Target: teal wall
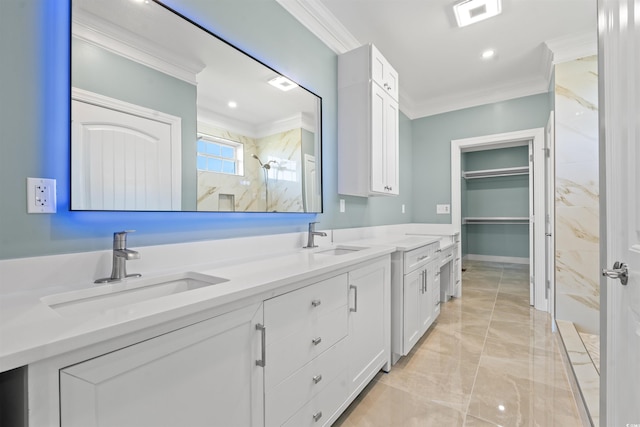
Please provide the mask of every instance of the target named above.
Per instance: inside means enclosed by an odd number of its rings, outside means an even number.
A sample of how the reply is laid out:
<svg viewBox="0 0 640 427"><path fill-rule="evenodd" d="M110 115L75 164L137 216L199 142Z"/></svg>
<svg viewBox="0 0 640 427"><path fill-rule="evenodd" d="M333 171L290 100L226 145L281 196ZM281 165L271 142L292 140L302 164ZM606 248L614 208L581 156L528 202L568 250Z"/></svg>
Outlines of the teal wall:
<svg viewBox="0 0 640 427"><path fill-rule="evenodd" d="M529 178L526 174L508 177L497 177L480 179L462 180L461 202L464 207L462 216L479 217L500 216L529 217ZM474 224L465 226L462 230L462 238L465 254L529 258L529 225L501 224ZM463 170L468 171L524 166L528 165L529 150L527 146L471 152L462 154L461 162L464 166Z"/></svg>
<svg viewBox="0 0 640 427"><path fill-rule="evenodd" d="M5 59L0 63L0 96L2 108L0 116L0 210L0 259L107 249L111 247L112 232L124 229L137 229L128 242L132 247L139 246L299 231L305 230L308 222L318 220L324 228L339 228L408 222L412 221L412 123L403 115L400 119L400 197L370 199L345 197L348 212L338 213L337 174L337 55L326 46L274 1L239 0L231 1L189 0L167 0L167 4L322 97L323 101L323 178L324 214L307 214L96 212L69 212L69 48L70 44L69 5L66 1L36 0L0 0L0 56ZM57 214L26 214L26 181L27 177L56 178L58 188ZM407 214L401 214L401 204L406 204Z"/></svg>
<svg viewBox="0 0 640 427"><path fill-rule="evenodd" d="M197 114L196 109L196 86L170 76L78 39L72 39L71 84L75 87L176 116L181 117L182 147L182 210L196 211L197 190L196 153Z"/></svg>
<svg viewBox="0 0 640 427"><path fill-rule="evenodd" d="M451 203L451 155L450 148L451 140L543 127L547 124L550 108L550 99L548 93L544 93L496 103L479 106L417 119L412 122L413 142L413 221L418 222L451 224L451 215L436 215L436 204Z"/></svg>

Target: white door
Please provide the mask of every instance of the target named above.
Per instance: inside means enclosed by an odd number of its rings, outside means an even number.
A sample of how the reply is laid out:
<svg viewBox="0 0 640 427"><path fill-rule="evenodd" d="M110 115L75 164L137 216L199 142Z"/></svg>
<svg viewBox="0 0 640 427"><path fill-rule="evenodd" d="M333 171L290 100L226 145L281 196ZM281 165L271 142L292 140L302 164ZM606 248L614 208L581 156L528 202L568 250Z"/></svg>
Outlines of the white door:
<svg viewBox="0 0 640 427"><path fill-rule="evenodd" d="M179 141L175 141L175 134L170 125L164 122L121 111L76 100L72 100L72 208L80 210L180 210L180 158L174 144L179 145Z"/></svg>
<svg viewBox="0 0 640 427"><path fill-rule="evenodd" d="M256 327L262 321L263 307L261 303L236 310L61 370L60 375L60 420L63 427L88 427L203 426L256 427L264 425L263 370L255 361L262 360L261 333Z"/></svg>
<svg viewBox="0 0 640 427"><path fill-rule="evenodd" d="M555 227L554 223L555 217L555 164L554 157L555 143L554 113L552 110L545 130L545 239L545 251L546 255L545 262L545 295L549 303L549 311L555 319L555 302L554 298L555 286L555 242L554 231Z"/></svg>
<svg viewBox="0 0 640 427"><path fill-rule="evenodd" d="M602 279L603 302L600 316L605 316L602 341L606 349L603 355L604 368L601 384L601 400L606 417L601 416L601 425L612 426L640 426L640 81L640 0L599 0L600 25L599 58L602 62L600 80L601 135L604 140L605 158L601 175L606 177L606 192L602 202L606 210L606 240L601 247L606 253L605 268L612 269L614 261L627 264L628 282L624 286L619 279Z"/></svg>
<svg viewBox="0 0 640 427"><path fill-rule="evenodd" d="M318 186L316 162L315 156L304 154L305 188L304 194L305 200L305 212L317 212L321 211L321 204L319 194L319 186Z"/></svg>
<svg viewBox="0 0 640 427"><path fill-rule="evenodd" d="M385 138L386 140L386 128L387 124L385 120L386 113L387 95L377 84L371 82L372 90L372 104L371 125L372 129L371 138L371 190L375 192L385 193L387 185L387 168Z"/></svg>

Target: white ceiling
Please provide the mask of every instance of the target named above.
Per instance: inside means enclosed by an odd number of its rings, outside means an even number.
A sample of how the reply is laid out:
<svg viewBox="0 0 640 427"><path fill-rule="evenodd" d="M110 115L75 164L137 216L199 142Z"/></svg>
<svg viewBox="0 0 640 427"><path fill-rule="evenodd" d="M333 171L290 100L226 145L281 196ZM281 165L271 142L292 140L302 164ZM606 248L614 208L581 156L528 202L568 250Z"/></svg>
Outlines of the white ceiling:
<svg viewBox="0 0 640 427"><path fill-rule="evenodd" d="M457 28L451 7L457 0L276 0L286 9L337 53L342 53L363 44L374 43L400 74L400 109L412 119L473 106L544 92L548 90L553 62L561 62L596 53L596 0L502 0L502 15L464 28ZM496 59L481 60L481 52L489 48L497 50Z"/></svg>

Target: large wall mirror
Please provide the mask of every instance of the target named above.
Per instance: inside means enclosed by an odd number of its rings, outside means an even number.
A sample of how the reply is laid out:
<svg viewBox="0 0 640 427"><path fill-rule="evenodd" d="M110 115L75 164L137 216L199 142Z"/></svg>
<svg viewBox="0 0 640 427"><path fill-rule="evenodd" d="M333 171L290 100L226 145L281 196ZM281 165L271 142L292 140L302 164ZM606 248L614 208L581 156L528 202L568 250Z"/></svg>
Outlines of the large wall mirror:
<svg viewBox="0 0 640 427"><path fill-rule="evenodd" d="M307 90L156 1L108 0L72 0L71 93L71 210L294 212L321 212L321 98Z"/></svg>

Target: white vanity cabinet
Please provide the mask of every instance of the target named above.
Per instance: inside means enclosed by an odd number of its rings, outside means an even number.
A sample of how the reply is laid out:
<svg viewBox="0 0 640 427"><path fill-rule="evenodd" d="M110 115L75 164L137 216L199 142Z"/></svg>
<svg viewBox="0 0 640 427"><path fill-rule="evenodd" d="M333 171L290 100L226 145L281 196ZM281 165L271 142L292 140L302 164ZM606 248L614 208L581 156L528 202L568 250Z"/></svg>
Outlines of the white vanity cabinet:
<svg viewBox="0 0 640 427"><path fill-rule="evenodd" d="M261 332L255 328L263 320L262 304L255 304L177 330L60 370L60 422L63 427L186 426L218 425L223 426L264 426L263 397L263 369L255 363L261 358Z"/></svg>
<svg viewBox="0 0 640 427"><path fill-rule="evenodd" d="M369 382L378 371L390 362L390 294L390 265L388 256L345 273L265 301L265 326L267 336L265 378L265 425L270 426L317 426L330 425Z"/></svg>
<svg viewBox="0 0 640 427"><path fill-rule="evenodd" d="M364 197L380 195L399 195L399 119L398 96L398 74L389 63L373 45L365 45L338 56L338 193Z"/></svg>
<svg viewBox="0 0 640 427"><path fill-rule="evenodd" d="M349 273L349 289L350 293L349 314L348 356L350 392L353 399L381 369L390 370L391 345L390 340L390 264L387 257L384 261L380 261L358 269Z"/></svg>
<svg viewBox="0 0 640 427"><path fill-rule="evenodd" d="M345 338L348 330L347 315L347 289L348 275L346 273L265 301L265 325L267 336L265 378L265 420L267 426L281 426L310 403L314 410L299 426L312 421L321 424L332 416L347 397ZM339 403L331 405L332 400L325 397L326 392Z"/></svg>
<svg viewBox="0 0 640 427"><path fill-rule="evenodd" d="M440 312L439 251L439 242L435 242L409 251L396 251L392 257L392 360L394 364L402 356L407 355L435 320Z"/></svg>

